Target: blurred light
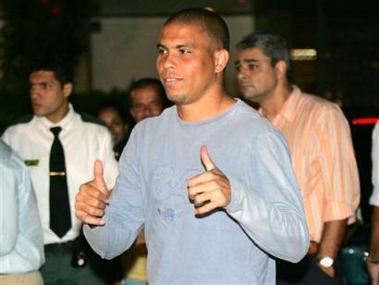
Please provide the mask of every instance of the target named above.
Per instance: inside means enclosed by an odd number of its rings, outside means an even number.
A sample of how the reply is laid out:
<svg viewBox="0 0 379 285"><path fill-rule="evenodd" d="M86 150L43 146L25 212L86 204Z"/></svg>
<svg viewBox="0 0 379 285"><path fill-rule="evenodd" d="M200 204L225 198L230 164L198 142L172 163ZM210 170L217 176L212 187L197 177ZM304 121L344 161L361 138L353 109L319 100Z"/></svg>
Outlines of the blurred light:
<svg viewBox="0 0 379 285"><path fill-rule="evenodd" d="M60 16L61 15L61 11L60 7L53 7L51 10L51 14L56 17Z"/></svg>
<svg viewBox="0 0 379 285"><path fill-rule="evenodd" d="M39 1L42 6L46 6L48 4L49 0L39 0Z"/></svg>
<svg viewBox="0 0 379 285"><path fill-rule="evenodd" d="M379 119L378 117L367 117L363 118L356 118L352 120L353 125L371 125L376 124Z"/></svg>
<svg viewBox="0 0 379 285"><path fill-rule="evenodd" d="M299 60L307 61L316 60L317 58L317 51L314 49L291 49L290 51L291 59L295 61L301 61Z"/></svg>

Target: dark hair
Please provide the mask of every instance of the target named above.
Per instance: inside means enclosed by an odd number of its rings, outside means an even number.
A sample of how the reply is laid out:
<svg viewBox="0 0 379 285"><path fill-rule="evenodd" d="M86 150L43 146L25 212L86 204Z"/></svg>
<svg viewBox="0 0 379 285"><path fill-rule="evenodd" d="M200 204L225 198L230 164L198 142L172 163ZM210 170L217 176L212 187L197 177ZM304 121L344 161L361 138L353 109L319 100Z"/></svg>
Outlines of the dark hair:
<svg viewBox="0 0 379 285"><path fill-rule="evenodd" d="M104 110L110 108L114 110L121 118L124 124L127 124L129 119L126 112L125 112L123 108L121 108L120 104L114 101L106 100L108 101L104 101L99 104L96 110L96 116L99 117L100 113Z"/></svg>
<svg viewBox="0 0 379 285"><path fill-rule="evenodd" d="M154 78L146 77L140 79L136 81L133 81L128 91L128 94L129 106L132 106L133 104L131 96L132 91L142 88L151 87L151 86L155 87L158 92L158 94L165 109L167 107L173 104L167 99L167 98L165 90L161 82L158 78Z"/></svg>
<svg viewBox="0 0 379 285"><path fill-rule="evenodd" d="M286 63L287 67L286 75L289 79L291 66L290 61L290 57L287 45L287 43L284 38L283 38L278 35L267 33L252 33L243 37L241 41L238 42L236 46L237 50L242 50L252 48L256 48L262 51L263 54L270 58L271 64L273 66L275 66L277 62L282 60Z"/></svg>
<svg viewBox="0 0 379 285"><path fill-rule="evenodd" d="M164 26L170 23L177 22L187 24L198 24L202 26L202 27L213 41L215 43L215 47L219 49L224 49L229 50L229 33L227 25L223 19L217 14L206 9L200 8L188 8L183 10L182 10L175 13L165 22Z"/></svg>
<svg viewBox="0 0 379 285"><path fill-rule="evenodd" d="M29 74L34 72L43 70L50 71L54 73L56 79L60 82L62 86L68 83L73 83L74 75L74 63L67 55L63 54L44 54L34 60L31 66Z"/></svg>

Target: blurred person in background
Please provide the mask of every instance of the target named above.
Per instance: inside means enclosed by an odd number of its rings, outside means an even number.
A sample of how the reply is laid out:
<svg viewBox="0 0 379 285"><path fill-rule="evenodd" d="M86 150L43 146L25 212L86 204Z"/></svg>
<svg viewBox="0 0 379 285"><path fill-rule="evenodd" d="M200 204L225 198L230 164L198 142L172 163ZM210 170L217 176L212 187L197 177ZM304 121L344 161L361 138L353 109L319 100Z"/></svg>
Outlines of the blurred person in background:
<svg viewBox="0 0 379 285"><path fill-rule="evenodd" d="M120 104L112 101L107 101L101 103L98 108L96 113L97 117L105 123L109 130L112 136L113 148L115 155L117 162L127 141L129 132L129 128L131 127L131 122L128 122L128 118Z"/></svg>
<svg viewBox="0 0 379 285"><path fill-rule="evenodd" d="M172 102L169 101L167 97L163 86L161 82L158 78L153 78L145 77L133 82L128 92L128 97L130 108L130 113L136 124L146 118L160 115L163 110L167 107L171 106Z"/></svg>
<svg viewBox="0 0 379 285"><path fill-rule="evenodd" d="M356 214L360 199L360 189L357 165L354 152L349 124L338 105L316 96L303 93L299 88L289 82L290 66L290 55L285 40L277 35L266 33L253 33L246 36L237 43L237 48L235 64L240 92L244 98L260 105L258 111L283 133L288 141L294 169L303 199L311 241L307 255L298 263L292 263L279 259L277 261L277 284L343 284L344 278L339 254L347 225L355 222Z"/></svg>
<svg viewBox="0 0 379 285"><path fill-rule="evenodd" d="M372 169L372 177L373 191L371 195L369 203L373 206L372 210L371 227L371 232L370 243L368 251L365 256L365 260L368 271L371 279L372 285L379 285L379 123L376 123L372 133L372 150L371 155L373 168Z"/></svg>

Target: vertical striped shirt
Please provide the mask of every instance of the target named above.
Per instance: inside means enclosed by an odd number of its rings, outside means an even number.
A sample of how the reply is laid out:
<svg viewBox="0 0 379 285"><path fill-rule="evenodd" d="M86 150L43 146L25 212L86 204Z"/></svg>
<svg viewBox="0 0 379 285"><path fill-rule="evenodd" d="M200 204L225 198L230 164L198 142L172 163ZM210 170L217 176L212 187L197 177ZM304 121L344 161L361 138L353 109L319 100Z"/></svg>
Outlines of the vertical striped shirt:
<svg viewBox="0 0 379 285"><path fill-rule="evenodd" d="M338 105L316 96L302 93L298 87L294 86L294 90L285 103L279 114L275 117L273 123L286 137L290 148L293 165L303 199L311 240L319 242L322 237L323 223L348 218L350 223L355 222L355 213L359 205L360 193L358 170L354 152L349 124Z"/></svg>

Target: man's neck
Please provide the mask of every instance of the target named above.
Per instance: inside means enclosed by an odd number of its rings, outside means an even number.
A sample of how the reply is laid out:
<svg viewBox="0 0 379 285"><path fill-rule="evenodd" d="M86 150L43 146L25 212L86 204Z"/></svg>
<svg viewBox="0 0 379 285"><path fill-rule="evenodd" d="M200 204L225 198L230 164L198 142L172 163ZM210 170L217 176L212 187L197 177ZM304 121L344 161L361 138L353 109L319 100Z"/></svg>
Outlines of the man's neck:
<svg viewBox="0 0 379 285"><path fill-rule="evenodd" d="M46 116L46 118L54 124L56 124L58 123L66 117L69 112L69 105L68 103L63 105L61 109L57 111L53 114Z"/></svg>
<svg viewBox="0 0 379 285"><path fill-rule="evenodd" d="M178 114L181 119L188 122L197 122L207 120L215 117L221 114L227 110L234 105L236 101L229 96L226 93L221 95L215 95L215 98L209 97L203 98L199 101L190 104L182 105L177 105Z"/></svg>
<svg viewBox="0 0 379 285"><path fill-rule="evenodd" d="M286 101L292 93L293 89L292 85L288 84L281 86L276 89L274 94L268 98L268 100L263 102L260 104L261 110L262 115L263 115L271 122L273 122L275 118L280 112L282 108Z"/></svg>

